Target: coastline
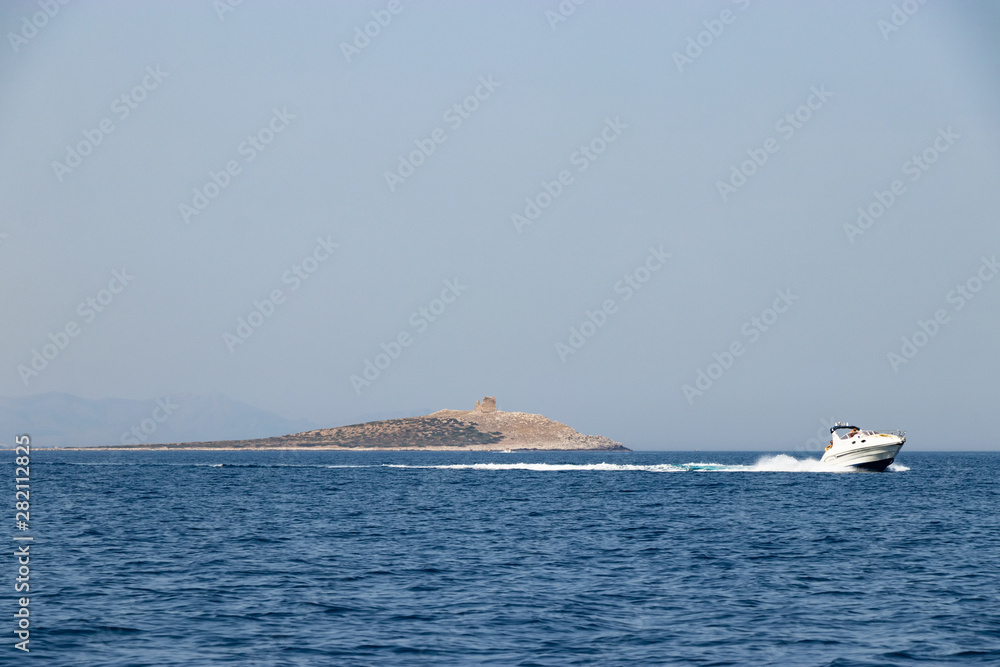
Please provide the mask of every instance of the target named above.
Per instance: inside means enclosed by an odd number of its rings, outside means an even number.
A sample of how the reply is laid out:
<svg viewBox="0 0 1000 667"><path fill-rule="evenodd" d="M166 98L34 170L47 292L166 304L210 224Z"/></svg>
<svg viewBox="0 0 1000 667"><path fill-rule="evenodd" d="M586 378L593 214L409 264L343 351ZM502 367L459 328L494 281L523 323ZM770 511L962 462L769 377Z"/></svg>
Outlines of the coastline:
<svg viewBox="0 0 1000 667"><path fill-rule="evenodd" d="M380 451L384 452L397 451L432 452L437 451L444 452L467 451L502 453L537 452L571 451L576 452L632 452L626 447L601 449L589 448L546 447L498 449L473 446L407 447L346 447L322 445L318 446L262 447L198 447L149 445L140 447L128 446L57 447L47 447L36 450L47 451L332 451L359 452Z"/></svg>
<svg viewBox="0 0 1000 667"><path fill-rule="evenodd" d="M531 451L631 451L621 443L601 435L585 435L566 425L538 414L497 410L495 396L488 396L477 402L472 410L440 410L429 415L369 422L263 438L153 444L101 445L85 447L60 447L65 451L383 451L464 451L509 453Z"/></svg>

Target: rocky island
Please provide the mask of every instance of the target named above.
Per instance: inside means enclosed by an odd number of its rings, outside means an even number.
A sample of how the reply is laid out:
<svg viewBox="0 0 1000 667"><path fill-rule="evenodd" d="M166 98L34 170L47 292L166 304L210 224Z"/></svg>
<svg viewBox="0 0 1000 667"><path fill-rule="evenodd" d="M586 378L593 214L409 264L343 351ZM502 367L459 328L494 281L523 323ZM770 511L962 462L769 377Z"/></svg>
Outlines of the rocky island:
<svg viewBox="0 0 1000 667"><path fill-rule="evenodd" d="M273 449L354 450L469 451L534 451L555 450L630 451L620 443L600 435L583 435L566 425L537 414L497 411L495 397L485 397L471 410L442 410L423 416L370 422L259 439L102 447L96 449L168 449L244 449L248 450Z"/></svg>

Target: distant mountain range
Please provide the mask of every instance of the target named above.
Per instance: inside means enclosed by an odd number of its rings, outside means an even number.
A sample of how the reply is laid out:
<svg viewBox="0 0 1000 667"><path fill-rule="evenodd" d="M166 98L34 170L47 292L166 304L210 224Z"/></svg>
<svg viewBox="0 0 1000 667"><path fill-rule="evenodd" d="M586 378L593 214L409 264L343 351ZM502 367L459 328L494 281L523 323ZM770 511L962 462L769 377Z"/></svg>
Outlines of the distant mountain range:
<svg viewBox="0 0 1000 667"><path fill-rule="evenodd" d="M184 442L263 438L294 433L316 428L315 424L305 420L290 420L232 399L222 394L179 394L144 400L110 398L87 399L68 394L53 392L18 398L0 398L0 442L12 447L14 435L26 433L32 436L32 445L39 447L61 446L65 447Z"/></svg>

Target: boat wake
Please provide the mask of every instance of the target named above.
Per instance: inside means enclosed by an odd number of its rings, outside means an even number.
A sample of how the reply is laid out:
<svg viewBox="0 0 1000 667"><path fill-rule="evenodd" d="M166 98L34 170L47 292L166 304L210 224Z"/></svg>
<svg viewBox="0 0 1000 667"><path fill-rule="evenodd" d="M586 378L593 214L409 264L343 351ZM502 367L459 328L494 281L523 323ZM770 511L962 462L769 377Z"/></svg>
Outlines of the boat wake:
<svg viewBox="0 0 1000 667"><path fill-rule="evenodd" d="M693 472L775 472L798 473L829 473L858 472L855 468L845 467L837 468L813 458L798 459L785 453L771 456L762 456L753 464L726 464L711 462L695 462L676 464L663 463L646 465L609 463L575 464L537 463L530 462L423 465L389 464L329 464L319 463L307 464L285 463L215 463L79 462L66 463L62 465L103 466L135 466L206 467L218 469L266 468L311 468L334 469L368 468L504 471L519 470L541 472L581 472L586 471L605 472L628 471L660 473ZM911 469L899 463L892 463L886 470L890 472L905 472Z"/></svg>
<svg viewBox="0 0 1000 667"><path fill-rule="evenodd" d="M726 464L707 462L695 462L680 464L666 464L644 465L602 463L584 464L514 463L480 463L470 464L424 465L384 464L382 467L406 469L472 470L494 471L521 470L541 472L594 471L638 471L660 473L683 472L763 472L830 473L857 472L849 467L837 468L811 458L799 459L789 455L780 454L772 456L762 456L756 463L748 465ZM909 470L905 465L893 464L887 469L894 472L901 472Z"/></svg>

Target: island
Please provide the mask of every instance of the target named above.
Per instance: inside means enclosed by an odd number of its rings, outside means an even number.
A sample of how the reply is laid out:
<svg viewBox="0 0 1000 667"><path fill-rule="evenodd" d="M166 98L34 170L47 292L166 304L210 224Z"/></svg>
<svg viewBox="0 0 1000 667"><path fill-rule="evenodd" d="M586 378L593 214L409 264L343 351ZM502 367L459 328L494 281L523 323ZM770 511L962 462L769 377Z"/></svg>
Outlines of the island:
<svg viewBox="0 0 1000 667"><path fill-rule="evenodd" d="M472 410L441 410L428 415L363 423L259 439L139 445L118 445L85 449L144 450L276 450L427 451L546 451L552 450L631 451L620 443L600 435L584 435L566 425L537 414L497 411L495 397L489 396L477 402Z"/></svg>

